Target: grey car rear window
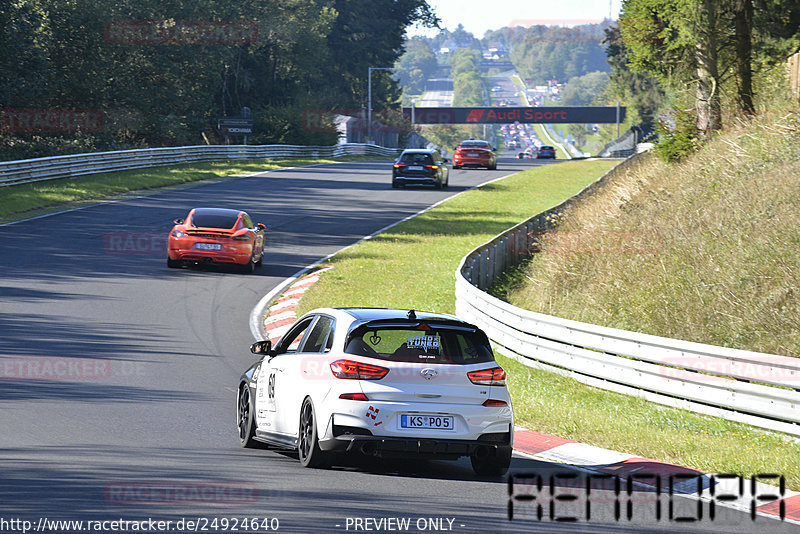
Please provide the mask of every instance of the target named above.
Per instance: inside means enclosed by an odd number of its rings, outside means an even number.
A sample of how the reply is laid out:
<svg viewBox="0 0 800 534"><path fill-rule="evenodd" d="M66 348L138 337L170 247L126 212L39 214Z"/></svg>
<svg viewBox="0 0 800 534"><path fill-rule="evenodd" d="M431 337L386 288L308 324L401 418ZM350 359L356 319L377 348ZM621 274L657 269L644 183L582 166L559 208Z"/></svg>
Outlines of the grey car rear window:
<svg viewBox="0 0 800 534"><path fill-rule="evenodd" d="M433 160L429 154L417 153L406 153L401 156L400 162L405 164L412 165L426 165L433 164Z"/></svg>

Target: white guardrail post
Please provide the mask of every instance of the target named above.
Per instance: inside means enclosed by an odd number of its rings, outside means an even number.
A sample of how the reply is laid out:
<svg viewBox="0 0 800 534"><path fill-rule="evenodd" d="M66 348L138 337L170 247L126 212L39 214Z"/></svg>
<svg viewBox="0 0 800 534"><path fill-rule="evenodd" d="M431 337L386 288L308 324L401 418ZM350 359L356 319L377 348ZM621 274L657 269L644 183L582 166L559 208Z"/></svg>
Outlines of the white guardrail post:
<svg viewBox="0 0 800 534"><path fill-rule="evenodd" d="M402 149L389 148L373 145L350 143L330 146L264 145L207 145L129 150L49 157L5 162L0 162L0 186L4 186L92 174L148 167L180 164L204 161L216 161L269 158L310 158L337 157L351 155L364 155L382 157L396 157Z"/></svg>
<svg viewBox="0 0 800 534"><path fill-rule="evenodd" d="M486 293L503 271L515 267L537 250L538 238L541 233L554 227L558 212L588 195L608 177L637 162L644 154L638 154L624 161L595 182L563 203L521 223L474 250L463 258L455 274L456 315L484 329L499 352L529 366L555 372L593 386L641 397L666 405L682 408L800 437L800 358L796 358L727 348L660 337L569 320L517 308ZM509 244L524 243L511 254Z"/></svg>

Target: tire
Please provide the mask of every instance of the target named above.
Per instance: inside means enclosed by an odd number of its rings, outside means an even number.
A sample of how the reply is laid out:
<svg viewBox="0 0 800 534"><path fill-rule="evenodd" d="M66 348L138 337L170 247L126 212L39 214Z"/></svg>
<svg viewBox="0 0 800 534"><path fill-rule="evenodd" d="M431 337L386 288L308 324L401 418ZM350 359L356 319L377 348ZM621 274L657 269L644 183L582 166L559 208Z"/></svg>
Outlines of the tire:
<svg viewBox="0 0 800 534"><path fill-rule="evenodd" d="M240 388L237 403L237 421L238 433L241 446L245 448L263 448L262 444L254 440L255 433L255 429L253 409L250 398L250 388L244 383Z"/></svg>
<svg viewBox="0 0 800 534"><path fill-rule="evenodd" d="M488 448L488 453L485 455L478 455L477 451L470 456L473 469L478 476L503 476L508 470L511 458L512 447L498 447L496 448Z"/></svg>
<svg viewBox="0 0 800 534"><path fill-rule="evenodd" d="M264 255L264 251L263 240L262 243L261 250L258 261L255 264L256 267L261 267L263 263Z"/></svg>
<svg viewBox="0 0 800 534"><path fill-rule="evenodd" d="M181 260L172 260L172 259L168 257L167 260L167 267L170 268L179 268L183 265Z"/></svg>
<svg viewBox="0 0 800 534"><path fill-rule="evenodd" d="M330 463L330 459L329 454L319 448L316 420L313 405L310 399L306 398L301 408L299 425L298 442L298 454L300 462L305 467L314 468L327 467Z"/></svg>
<svg viewBox="0 0 800 534"><path fill-rule="evenodd" d="M250 274L254 272L256 268L256 263L253 256L251 256L247 264L242 265L241 268L242 272L246 274Z"/></svg>
<svg viewBox="0 0 800 534"><path fill-rule="evenodd" d="M394 189L400 188L399 187L398 183L394 180L393 179L391 186Z"/></svg>
<svg viewBox="0 0 800 534"><path fill-rule="evenodd" d="M461 166L453 165L453 169L457 169L455 170L461 169Z"/></svg>
<svg viewBox="0 0 800 534"><path fill-rule="evenodd" d="M439 190L443 189L444 185L445 184L441 181L434 183L434 185L435 189Z"/></svg>

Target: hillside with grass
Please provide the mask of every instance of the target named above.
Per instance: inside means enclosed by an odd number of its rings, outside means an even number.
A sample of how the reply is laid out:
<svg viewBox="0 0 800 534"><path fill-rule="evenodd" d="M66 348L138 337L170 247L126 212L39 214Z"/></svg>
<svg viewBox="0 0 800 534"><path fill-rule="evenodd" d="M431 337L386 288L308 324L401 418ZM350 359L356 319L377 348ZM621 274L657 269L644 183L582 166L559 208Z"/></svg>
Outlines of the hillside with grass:
<svg viewBox="0 0 800 534"><path fill-rule="evenodd" d="M595 195L564 213L560 229L545 238L541 252L519 273L517 286L508 291L507 300L521 308L586 322L709 344L800 357L800 153L800 116L795 112L783 112L736 124L680 163L666 163L649 155L603 186Z"/></svg>

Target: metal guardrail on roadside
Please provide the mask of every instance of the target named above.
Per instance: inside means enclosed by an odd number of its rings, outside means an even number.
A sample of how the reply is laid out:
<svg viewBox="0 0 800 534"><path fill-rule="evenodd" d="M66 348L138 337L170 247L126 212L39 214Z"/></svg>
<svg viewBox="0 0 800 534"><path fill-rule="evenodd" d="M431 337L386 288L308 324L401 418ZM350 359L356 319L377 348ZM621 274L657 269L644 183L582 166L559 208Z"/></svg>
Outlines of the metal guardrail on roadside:
<svg viewBox="0 0 800 534"><path fill-rule="evenodd" d="M800 437L800 359L689 342L578 322L521 309L487 294L484 290L492 286L501 273L518 265L531 255L541 233L554 227L562 210L589 194L608 177L637 162L643 155L639 154L621 163L603 177L560 205L537 215L501 234L464 257L455 274L456 314L484 329L500 352L529 366L556 372L597 387L642 397L662 404L687 409Z"/></svg>
<svg viewBox="0 0 800 534"><path fill-rule="evenodd" d="M98 173L149 167L198 162L269 158L321 158L360 155L384 157L393 157L399 154L399 149L381 147L375 145L350 143L330 146L266 145L208 145L128 150L49 157L5 162L0 162L0 186L49 180Z"/></svg>

